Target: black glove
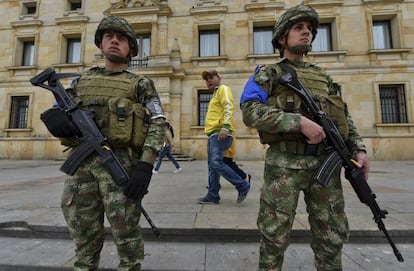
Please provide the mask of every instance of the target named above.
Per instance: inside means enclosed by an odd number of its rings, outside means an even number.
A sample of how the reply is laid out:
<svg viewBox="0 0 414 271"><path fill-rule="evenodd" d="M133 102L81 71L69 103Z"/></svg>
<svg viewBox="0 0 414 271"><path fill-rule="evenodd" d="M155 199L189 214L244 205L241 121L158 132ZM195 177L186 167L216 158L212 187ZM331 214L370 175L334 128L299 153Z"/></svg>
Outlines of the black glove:
<svg viewBox="0 0 414 271"><path fill-rule="evenodd" d="M127 197L134 200L141 201L144 196L148 191L148 187L152 176L153 165L149 163L140 161L135 167L132 171L129 181L125 184L124 193Z"/></svg>

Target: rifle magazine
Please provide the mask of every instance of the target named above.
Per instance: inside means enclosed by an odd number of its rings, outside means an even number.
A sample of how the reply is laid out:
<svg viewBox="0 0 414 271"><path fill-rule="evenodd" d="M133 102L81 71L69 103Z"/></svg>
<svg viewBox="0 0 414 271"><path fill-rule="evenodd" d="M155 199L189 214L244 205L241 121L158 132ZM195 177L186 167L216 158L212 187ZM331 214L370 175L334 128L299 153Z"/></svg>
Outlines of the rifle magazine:
<svg viewBox="0 0 414 271"><path fill-rule="evenodd" d="M73 176L76 171L80 166L84 160L88 157L95 151L93 147L87 143L83 143L76 147L75 151L70 155L62 165L60 168L61 171L71 176Z"/></svg>
<svg viewBox="0 0 414 271"><path fill-rule="evenodd" d="M342 158L337 151L332 151L328 156L323 162L316 173L314 179L324 186L327 186L333 174L337 168L341 166L343 162Z"/></svg>

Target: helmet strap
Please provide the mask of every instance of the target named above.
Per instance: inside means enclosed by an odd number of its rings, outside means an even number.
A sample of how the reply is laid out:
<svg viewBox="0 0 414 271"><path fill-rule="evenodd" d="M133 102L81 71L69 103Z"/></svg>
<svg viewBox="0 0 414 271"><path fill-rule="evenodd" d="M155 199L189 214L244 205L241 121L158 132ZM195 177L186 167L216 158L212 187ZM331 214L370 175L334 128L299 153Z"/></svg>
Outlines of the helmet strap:
<svg viewBox="0 0 414 271"><path fill-rule="evenodd" d="M107 54L105 55L106 59L107 59L111 62L121 64L128 64L129 60L130 62L131 57L129 55L126 57L120 57L116 55L111 54Z"/></svg>

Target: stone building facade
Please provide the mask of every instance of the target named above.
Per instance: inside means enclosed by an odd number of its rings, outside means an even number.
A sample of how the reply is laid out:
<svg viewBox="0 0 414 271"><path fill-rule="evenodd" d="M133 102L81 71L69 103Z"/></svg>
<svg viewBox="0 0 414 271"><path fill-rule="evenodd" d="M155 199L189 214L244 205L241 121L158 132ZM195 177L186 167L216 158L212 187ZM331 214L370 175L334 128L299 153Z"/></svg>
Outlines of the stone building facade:
<svg viewBox="0 0 414 271"><path fill-rule="evenodd" d="M51 136L38 117L55 102L51 92L31 85L28 80L50 66L58 73L76 73L95 65L103 65L103 57L94 44L94 35L98 22L106 15L115 15L127 19L135 29L140 46L140 55L131 61L130 68L153 79L160 94L167 118L174 127L176 145L181 152L199 159L206 159L206 148L207 138L204 134L203 119L209 94L201 77L202 70L216 69L222 77L222 82L232 88L235 101L235 124L237 128L238 142L237 159L263 159L266 146L260 144L256 131L248 128L243 124L238 103L244 85L256 65L273 63L279 60L279 54L269 47L272 27L279 16L289 7L302 3L314 7L318 12L322 23L314 49L309 55L309 61L319 64L340 84L342 95L348 104L349 110L365 141L371 159L382 160L414 160L414 154L414 27L414 1L404 0L287 0L151 0L131 1L102 0L98 1L78 0L0 0L0 31L2 38L0 42L0 159L52 159L64 157L63 148L58 140ZM63 85L69 85L69 80L62 80Z"/></svg>

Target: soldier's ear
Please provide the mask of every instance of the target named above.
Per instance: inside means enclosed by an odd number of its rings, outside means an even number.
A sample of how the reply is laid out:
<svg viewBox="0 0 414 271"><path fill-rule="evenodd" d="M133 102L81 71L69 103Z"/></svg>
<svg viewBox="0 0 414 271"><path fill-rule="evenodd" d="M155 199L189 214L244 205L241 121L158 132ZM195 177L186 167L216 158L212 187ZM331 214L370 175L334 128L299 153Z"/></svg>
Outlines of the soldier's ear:
<svg viewBox="0 0 414 271"><path fill-rule="evenodd" d="M286 41L286 36L281 36L278 40L278 42L282 45L284 45Z"/></svg>

